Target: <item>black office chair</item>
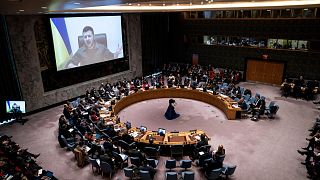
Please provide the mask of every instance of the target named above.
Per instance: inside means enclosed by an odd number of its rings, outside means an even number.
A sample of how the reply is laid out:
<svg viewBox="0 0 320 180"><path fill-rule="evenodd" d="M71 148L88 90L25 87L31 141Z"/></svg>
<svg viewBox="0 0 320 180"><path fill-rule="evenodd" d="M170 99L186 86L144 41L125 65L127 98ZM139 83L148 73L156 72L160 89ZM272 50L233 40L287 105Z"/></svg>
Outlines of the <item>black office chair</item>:
<svg viewBox="0 0 320 180"><path fill-rule="evenodd" d="M153 158L158 159L160 155L160 145L158 148L152 147L145 147L144 150L145 153L148 158Z"/></svg>
<svg viewBox="0 0 320 180"><path fill-rule="evenodd" d="M61 139L67 148L69 150L73 150L76 146L77 145L75 141L75 139L71 138L67 139L62 135L60 135Z"/></svg>
<svg viewBox="0 0 320 180"><path fill-rule="evenodd" d="M112 154L115 159L115 160L117 167L118 168L122 169L124 165L124 163L128 163L128 156L124 154L120 154L114 151L113 150Z"/></svg>
<svg viewBox="0 0 320 180"><path fill-rule="evenodd" d="M166 172L166 180L177 180L178 176L177 172Z"/></svg>
<svg viewBox="0 0 320 180"><path fill-rule="evenodd" d="M152 180L151 176L149 171L146 171L140 170L140 176L141 180Z"/></svg>
<svg viewBox="0 0 320 180"><path fill-rule="evenodd" d="M132 164L138 167L142 165L141 161L140 161L139 157L130 157L130 160L131 164Z"/></svg>
<svg viewBox="0 0 320 180"><path fill-rule="evenodd" d="M99 43L100 44L105 45L106 49L107 47L107 37L105 33L100 33L102 34L95 34L94 37L95 41ZM80 49L82 46L84 46L84 40L83 36L78 36L78 45Z"/></svg>
<svg viewBox="0 0 320 180"><path fill-rule="evenodd" d="M194 176L195 176L194 172L190 171L184 171L186 172L182 172L182 176L183 180L194 180Z"/></svg>
<svg viewBox="0 0 320 180"><path fill-rule="evenodd" d="M188 168L191 168L192 162L191 160L181 160L180 162L180 166L182 169L183 167L186 172Z"/></svg>
<svg viewBox="0 0 320 180"><path fill-rule="evenodd" d="M95 173L100 173L100 169L101 170L100 166L97 161L98 160L89 157L89 161L91 165L92 169L92 172Z"/></svg>
<svg viewBox="0 0 320 180"><path fill-rule="evenodd" d="M171 159L173 156L181 158L183 157L183 149L184 147L180 145L175 145L170 147L171 155Z"/></svg>
<svg viewBox="0 0 320 180"><path fill-rule="evenodd" d="M165 167L171 171L173 168L176 168L176 160L169 160L171 159L167 160L166 161Z"/></svg>
<svg viewBox="0 0 320 180"><path fill-rule="evenodd" d="M118 140L118 145L121 149L121 152L123 152L123 150L127 151L134 148L135 146L135 142L133 142L130 144L123 140Z"/></svg>
<svg viewBox="0 0 320 180"><path fill-rule="evenodd" d="M147 159L147 161L148 165L154 168L156 168L158 164L158 160L152 159Z"/></svg>
<svg viewBox="0 0 320 180"><path fill-rule="evenodd" d="M127 177L131 179L133 179L135 176L132 168L124 168L124 173L126 178Z"/></svg>
<svg viewBox="0 0 320 180"><path fill-rule="evenodd" d="M101 162L100 166L101 172L102 177L104 177L105 172L106 173L109 174L109 178L111 179L112 175L114 172L114 170L111 165L106 162Z"/></svg>

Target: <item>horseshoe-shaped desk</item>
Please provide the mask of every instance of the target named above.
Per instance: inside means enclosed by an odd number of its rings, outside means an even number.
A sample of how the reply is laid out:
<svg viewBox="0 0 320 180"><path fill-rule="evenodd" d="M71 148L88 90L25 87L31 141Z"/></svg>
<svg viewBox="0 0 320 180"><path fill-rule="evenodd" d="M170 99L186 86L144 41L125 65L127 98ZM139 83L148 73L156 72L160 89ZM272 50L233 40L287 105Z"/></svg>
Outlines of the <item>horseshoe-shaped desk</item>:
<svg viewBox="0 0 320 180"><path fill-rule="evenodd" d="M239 118L241 112L241 108L237 107L237 102L228 97L224 95L214 95L208 92L203 92L199 90L195 90L180 88L165 88L163 89L152 89L144 91L139 91L128 96L123 98L116 103L113 109L116 116L122 109L123 109L135 103L143 101L152 99L165 98L183 98L201 101L212 105L218 108L225 113L227 119L232 120Z"/></svg>

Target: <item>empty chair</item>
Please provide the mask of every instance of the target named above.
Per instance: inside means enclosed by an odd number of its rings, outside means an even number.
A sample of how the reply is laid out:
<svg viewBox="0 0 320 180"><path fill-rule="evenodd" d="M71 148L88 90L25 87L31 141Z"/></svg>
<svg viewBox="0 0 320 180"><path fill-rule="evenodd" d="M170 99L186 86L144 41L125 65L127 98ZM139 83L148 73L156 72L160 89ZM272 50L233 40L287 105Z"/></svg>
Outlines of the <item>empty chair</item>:
<svg viewBox="0 0 320 180"><path fill-rule="evenodd" d="M279 108L279 106L277 105L273 105L275 106L271 106L269 110L268 109L266 113L268 116L268 118L273 119Z"/></svg>
<svg viewBox="0 0 320 180"><path fill-rule="evenodd" d="M222 171L221 168L217 168L219 169L214 169L209 173L211 174L207 174L208 180L214 180L219 179Z"/></svg>
<svg viewBox="0 0 320 180"><path fill-rule="evenodd" d="M271 107L275 105L275 101L271 101L266 109L266 110L270 110L270 106Z"/></svg>
<svg viewBox="0 0 320 180"><path fill-rule="evenodd" d="M99 173L100 171L100 166L97 160L90 157L89 156L89 161L92 167L92 172L95 173L95 172Z"/></svg>
<svg viewBox="0 0 320 180"><path fill-rule="evenodd" d="M158 160L152 159L147 159L147 161L148 165L154 168L156 168L158 164Z"/></svg>
<svg viewBox="0 0 320 180"><path fill-rule="evenodd" d="M183 180L194 180L194 176L195 176L194 172L190 171L184 171L186 172L182 172L182 176Z"/></svg>
<svg viewBox="0 0 320 180"><path fill-rule="evenodd" d="M131 179L132 179L136 176L135 175L133 171L133 169L129 168L124 168L124 172L125 176Z"/></svg>
<svg viewBox="0 0 320 180"><path fill-rule="evenodd" d="M166 165L165 163L166 168L170 170L170 171L174 168L176 168L176 160L173 160L169 159L167 160L166 161Z"/></svg>
<svg viewBox="0 0 320 180"><path fill-rule="evenodd" d="M181 160L180 163L180 167L185 169L186 172L187 168L191 168L192 161L190 160Z"/></svg>
<svg viewBox="0 0 320 180"><path fill-rule="evenodd" d="M144 150L145 153L148 158L153 158L158 159L160 154L160 145L158 148L152 147L145 147Z"/></svg>
<svg viewBox="0 0 320 180"><path fill-rule="evenodd" d="M183 156L183 146L179 145L173 145L175 146L171 146L170 149L171 153L171 157L175 156L176 157L182 158Z"/></svg>
<svg viewBox="0 0 320 180"><path fill-rule="evenodd" d="M143 180L151 180L152 179L150 174L149 171L146 171L140 170L140 178Z"/></svg>
<svg viewBox="0 0 320 180"><path fill-rule="evenodd" d="M60 135L61 139L66 146L68 150L72 150L76 147L76 143L74 139L72 138L67 139L62 135Z"/></svg>
<svg viewBox="0 0 320 180"><path fill-rule="evenodd" d="M101 173L102 177L103 177L105 173L109 174L109 177L111 180L112 174L114 171L111 165L106 162L101 162L100 167L102 174Z"/></svg>
<svg viewBox="0 0 320 180"><path fill-rule="evenodd" d="M177 172L166 172L166 180L177 180L177 176L178 178L177 173Z"/></svg>
<svg viewBox="0 0 320 180"><path fill-rule="evenodd" d="M128 150L133 148L135 146L135 142L133 142L130 144L123 140L118 140L118 146L120 146L121 150L122 153L124 149L125 150L128 151Z"/></svg>
<svg viewBox="0 0 320 180"><path fill-rule="evenodd" d="M137 167L141 166L141 162L139 158L140 157L130 157L130 160L131 164L138 166Z"/></svg>
<svg viewBox="0 0 320 180"><path fill-rule="evenodd" d="M228 177L228 176L232 175L232 173L233 175L237 166L235 165L224 165L223 167L222 174L226 176L227 179Z"/></svg>

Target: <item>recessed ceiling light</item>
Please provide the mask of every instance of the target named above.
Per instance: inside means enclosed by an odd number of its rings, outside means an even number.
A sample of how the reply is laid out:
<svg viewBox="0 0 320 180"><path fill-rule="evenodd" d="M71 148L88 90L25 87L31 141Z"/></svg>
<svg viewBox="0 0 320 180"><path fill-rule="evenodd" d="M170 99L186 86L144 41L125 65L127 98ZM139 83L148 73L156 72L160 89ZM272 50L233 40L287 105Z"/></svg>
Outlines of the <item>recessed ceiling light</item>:
<svg viewBox="0 0 320 180"><path fill-rule="evenodd" d="M308 11L307 7L305 10L304 8L304 11Z"/></svg>
<svg viewBox="0 0 320 180"><path fill-rule="evenodd" d="M21 9L18 11L23 12L26 10Z"/></svg>

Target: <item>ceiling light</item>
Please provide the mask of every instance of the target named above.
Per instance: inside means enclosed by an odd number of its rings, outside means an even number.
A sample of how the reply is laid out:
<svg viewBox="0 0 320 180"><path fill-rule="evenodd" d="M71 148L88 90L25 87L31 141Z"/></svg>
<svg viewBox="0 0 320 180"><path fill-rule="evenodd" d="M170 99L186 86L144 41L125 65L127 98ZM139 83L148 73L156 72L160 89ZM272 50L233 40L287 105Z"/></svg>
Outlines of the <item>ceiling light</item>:
<svg viewBox="0 0 320 180"><path fill-rule="evenodd" d="M290 9L286 9L286 11L290 11Z"/></svg>
<svg viewBox="0 0 320 180"><path fill-rule="evenodd" d="M267 10L269 12L272 10Z"/></svg>
<svg viewBox="0 0 320 180"><path fill-rule="evenodd" d="M79 5L81 4L79 2L76 2L72 4Z"/></svg>
<svg viewBox="0 0 320 180"><path fill-rule="evenodd" d="M18 11L23 12L26 10L21 9Z"/></svg>
<svg viewBox="0 0 320 180"><path fill-rule="evenodd" d="M47 7L45 6L40 7L43 9L47 9Z"/></svg>
<svg viewBox="0 0 320 180"><path fill-rule="evenodd" d="M148 5L151 6L151 4Z"/></svg>
<svg viewBox="0 0 320 180"><path fill-rule="evenodd" d="M42 14L44 12L39 11L38 14Z"/></svg>
<svg viewBox="0 0 320 180"><path fill-rule="evenodd" d="M133 4L129 3L129 7L130 6Z"/></svg>
<svg viewBox="0 0 320 180"><path fill-rule="evenodd" d="M140 4L138 4L136 5L140 6Z"/></svg>
<svg viewBox="0 0 320 180"><path fill-rule="evenodd" d="M163 3L163 6L165 6L165 3Z"/></svg>
<svg viewBox="0 0 320 180"><path fill-rule="evenodd" d="M202 6L203 5L203 1L201 1Z"/></svg>
<svg viewBox="0 0 320 180"><path fill-rule="evenodd" d="M304 11L308 11L307 7L305 10L304 8Z"/></svg>

